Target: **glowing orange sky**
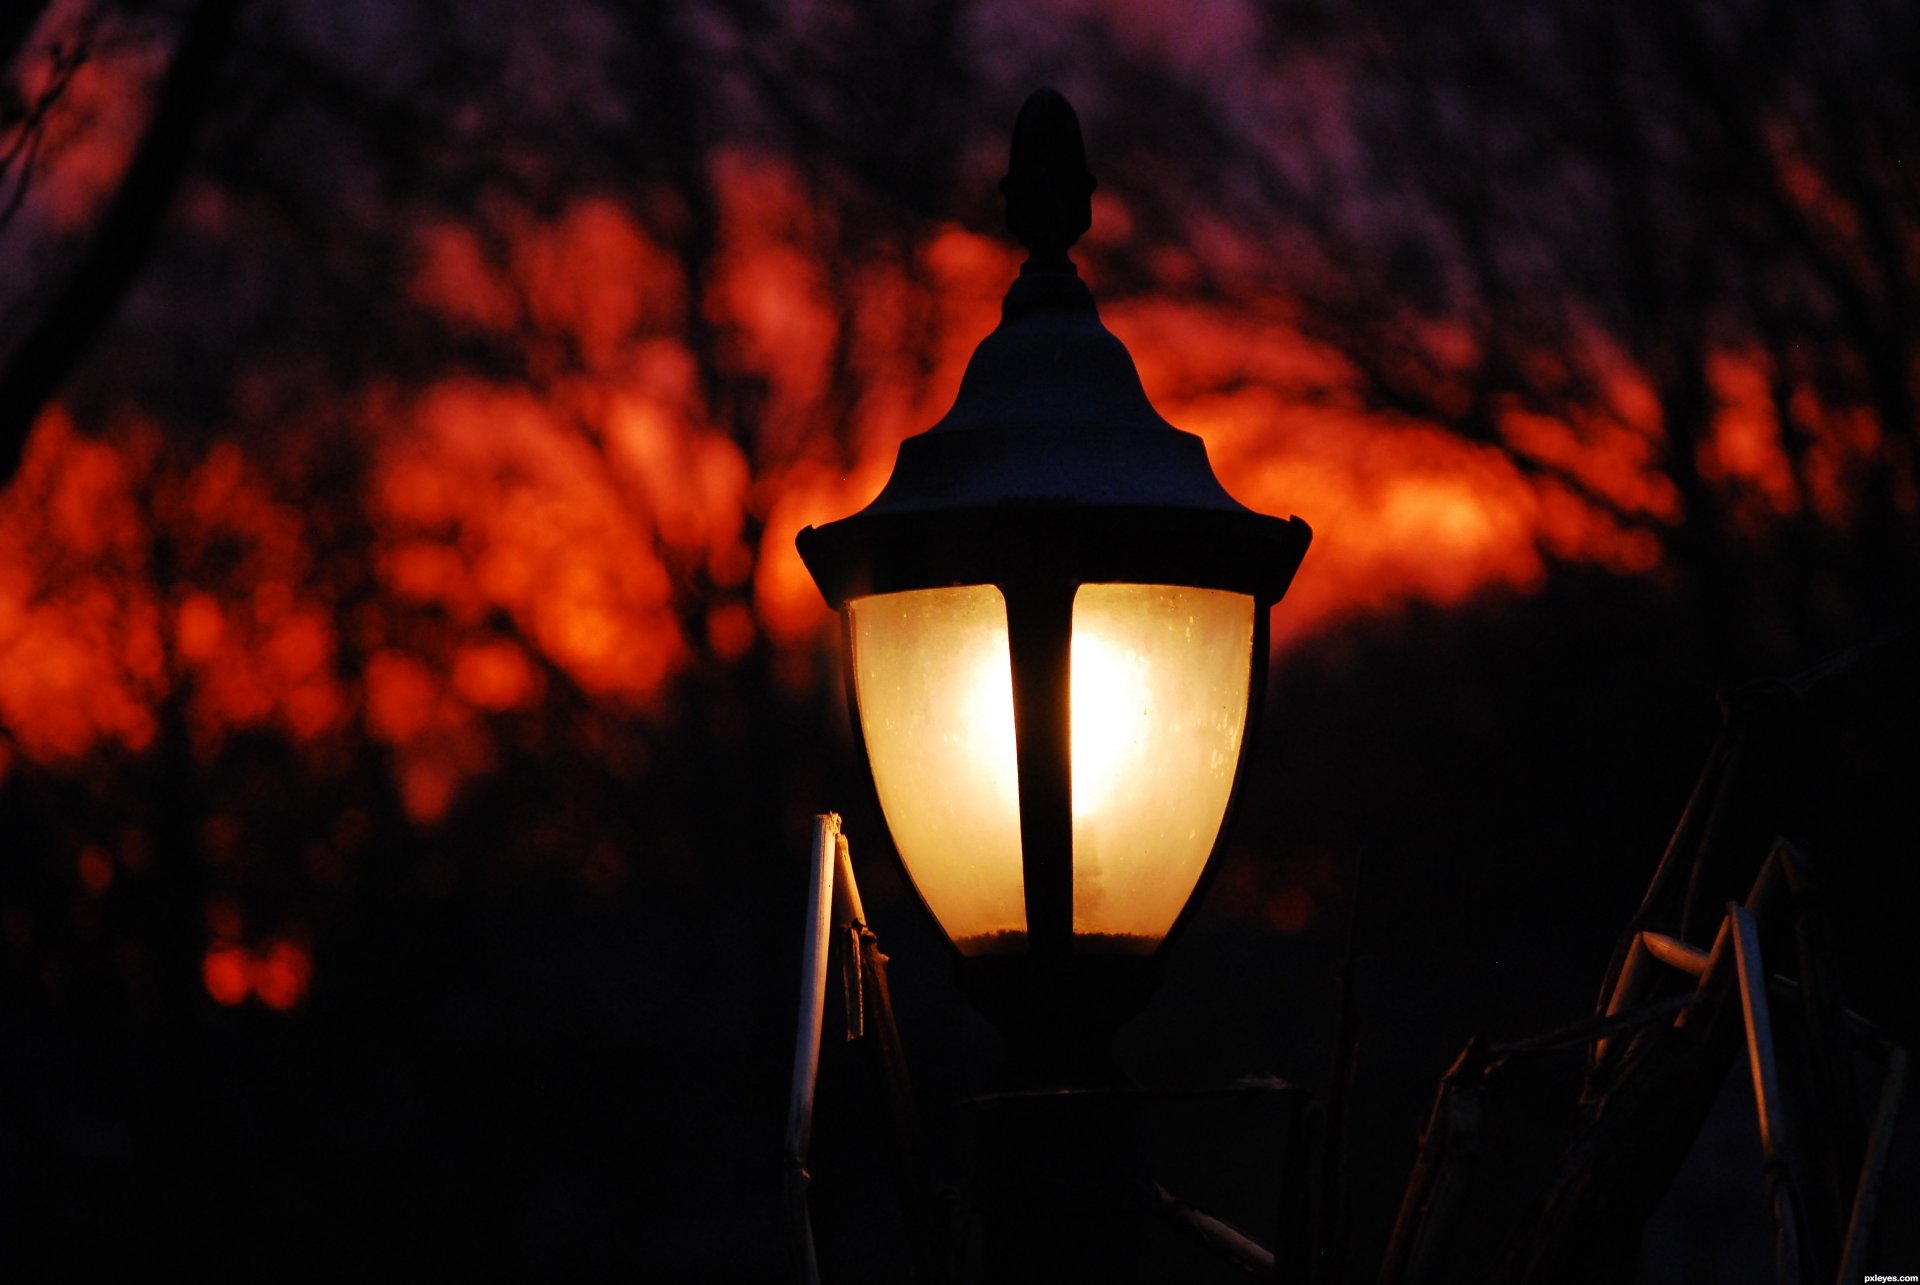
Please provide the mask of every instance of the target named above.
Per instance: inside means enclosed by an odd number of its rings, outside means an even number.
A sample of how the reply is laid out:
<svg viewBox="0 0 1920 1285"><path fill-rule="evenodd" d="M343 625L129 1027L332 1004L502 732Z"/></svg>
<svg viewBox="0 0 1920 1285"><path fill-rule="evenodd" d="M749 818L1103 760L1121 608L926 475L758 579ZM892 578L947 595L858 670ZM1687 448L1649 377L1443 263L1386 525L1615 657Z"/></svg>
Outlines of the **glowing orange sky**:
<svg viewBox="0 0 1920 1285"><path fill-rule="evenodd" d="M549 218L509 218L504 262L462 223L417 226L408 296L450 330L512 337L525 350L527 379L453 375L434 383L320 391L313 421L275 425L273 455L227 440L194 450L138 406L80 427L62 404L42 415L17 478L0 497L0 781L22 760L62 772L100 751L146 751L168 692L189 689L191 734L202 755L240 729L270 729L316 751L363 736L389 749L400 797L416 823L432 826L493 763L492 719L539 705L557 677L593 700L645 717L670 682L694 664L735 662L764 638L790 683L817 682L830 621L792 546L796 530L852 512L880 489L900 440L939 418L1018 265L1015 251L953 225L927 227L909 265L878 260L830 273L816 250L825 212L782 160L736 150L716 156L719 257L697 300L673 258L617 200L586 196ZM1679 506L1655 459L1659 410L1631 363L1614 355L1604 421L1576 423L1505 407L1498 425L1506 443L1574 478L1608 507L1521 470L1508 452L1364 407L1347 359L1282 321L1151 299L1104 309L1165 417L1202 437L1227 488L1252 508L1307 518L1317 538L1275 626L1282 650L1342 620L1414 600L1455 605L1486 589L1538 589L1552 557L1647 573ZM1759 356L1727 350L1710 370L1719 412L1701 469L1744 497L1755 522L1811 504L1831 517L1846 506L1846 456L1874 449L1872 422L1795 406L1823 435L1811 496L1793 490ZM23 228L68 227L86 219L125 157L132 120L89 72L73 90L92 122L57 140L66 161L24 209ZM249 939L235 914L212 924L204 981L221 1002L298 1003L311 968L299 941ZM766 393L752 443L737 441L712 408L682 322L690 305L723 337L729 361L761 378ZM301 443L349 423L365 467L357 494L317 496L304 489ZM340 582L315 504L350 505L370 530L371 597ZM96 896L113 882L112 856L92 847L80 856L82 884ZM1103 191L1093 241L1128 227L1125 203ZM188 193L194 217L221 216L212 193ZM842 326L849 327L851 373L835 368ZM1307 913L1276 905L1276 922Z"/></svg>
<svg viewBox="0 0 1920 1285"><path fill-rule="evenodd" d="M58 406L42 417L20 476L0 500L0 716L11 751L54 767L107 745L144 749L172 668L194 680L195 728L205 746L235 728L271 726L304 743L358 728L395 750L405 798L422 821L442 815L463 778L486 767L485 718L541 700L548 665L592 697L642 710L698 651L732 659L760 633L780 648L810 654L830 622L791 545L796 530L863 505L885 480L898 440L939 418L1018 261L1009 248L953 227L930 229L919 256L941 315L932 377L911 377L911 354L887 345L909 285L897 271L872 266L858 283L857 322L873 337L851 423L820 423L837 316L826 275L790 233L812 216L779 163L731 155L719 167L728 199L721 266L703 307L768 382L764 437L779 444L758 470L703 406L696 362L676 328L684 284L673 261L613 202L589 199L520 232L507 270L494 269L460 227L423 228L414 296L454 326L522 329L575 355L529 385L458 376L424 388L372 387L351 395L369 463L358 503L374 531L378 602L344 618L316 561L311 516L273 465L228 442L177 460L162 426L133 415L80 432ZM1641 572L1658 562L1658 543L1559 487L1527 479L1504 452L1453 437L1442 426L1384 419L1337 395L1355 381L1341 359L1283 326L1149 301L1105 310L1164 415L1203 438L1228 489L1256 509L1308 518L1316 543L1275 625L1283 641L1410 599L1454 604L1487 587L1537 588L1547 554ZM1508 435L1657 526L1677 508L1631 418L1654 413L1622 367L1623 428L1579 427L1515 411ZM1723 408L1707 468L1748 482L1785 510L1764 391L1739 353L1715 364ZM161 529L181 552L182 583L153 584L150 543ZM243 551L215 584L194 582L195 552L218 543ZM428 646L402 622L427 609L453 626ZM366 658L353 691L336 664L343 641Z"/></svg>

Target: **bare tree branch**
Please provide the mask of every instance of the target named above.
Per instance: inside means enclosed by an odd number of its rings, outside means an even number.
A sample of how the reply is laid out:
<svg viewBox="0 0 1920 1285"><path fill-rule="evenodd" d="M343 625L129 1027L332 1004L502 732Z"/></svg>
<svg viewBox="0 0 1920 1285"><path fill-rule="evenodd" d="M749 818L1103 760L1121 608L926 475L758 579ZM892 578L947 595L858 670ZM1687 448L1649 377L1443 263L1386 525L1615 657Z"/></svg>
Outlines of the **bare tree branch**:
<svg viewBox="0 0 1920 1285"><path fill-rule="evenodd" d="M241 0L204 0L188 20L159 90L148 127L78 266L0 371L0 487L16 472L28 433L46 402L56 393L114 313L147 258L157 230L184 173L215 76L230 43Z"/></svg>

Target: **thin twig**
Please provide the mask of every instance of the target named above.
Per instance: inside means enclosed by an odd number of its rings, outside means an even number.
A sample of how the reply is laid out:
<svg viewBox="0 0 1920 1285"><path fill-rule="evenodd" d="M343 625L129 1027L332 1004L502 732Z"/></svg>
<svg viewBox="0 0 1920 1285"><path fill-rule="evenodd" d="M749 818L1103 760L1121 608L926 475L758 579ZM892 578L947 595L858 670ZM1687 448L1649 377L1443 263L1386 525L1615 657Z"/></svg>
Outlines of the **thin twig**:
<svg viewBox="0 0 1920 1285"><path fill-rule="evenodd" d="M1250 1275L1270 1277L1275 1267L1275 1254L1232 1225L1173 1195L1157 1182L1152 1186L1155 1213L1214 1253Z"/></svg>
<svg viewBox="0 0 1920 1285"><path fill-rule="evenodd" d="M1701 995L1692 992L1676 995L1621 1013L1591 1017L1539 1035L1490 1046L1487 1060L1481 1068L1482 1075L1491 1075L1512 1059L1582 1047L1673 1017L1701 1002Z"/></svg>

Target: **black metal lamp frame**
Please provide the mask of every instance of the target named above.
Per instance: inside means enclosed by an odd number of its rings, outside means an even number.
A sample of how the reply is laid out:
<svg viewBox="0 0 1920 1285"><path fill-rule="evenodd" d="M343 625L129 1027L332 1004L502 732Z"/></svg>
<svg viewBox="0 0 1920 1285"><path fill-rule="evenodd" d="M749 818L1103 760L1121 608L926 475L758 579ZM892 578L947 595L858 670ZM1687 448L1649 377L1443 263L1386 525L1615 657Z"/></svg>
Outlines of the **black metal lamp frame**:
<svg viewBox="0 0 1920 1285"><path fill-rule="evenodd" d="M1005 599L1011 666L1027 934L1022 952L958 956L962 985L1005 1032L1018 1060L1057 1064L1112 1031L1143 1004L1160 977L1160 952L1198 904L1223 844L1264 695L1269 609L1286 591L1311 539L1305 522L1255 513L1231 499L1214 475L1201 439L1170 426L1150 405L1126 347L1106 329L1066 250L1089 224L1091 187L1076 119L1064 97L1043 89L1022 108L1007 180L1008 222L1031 252L1006 298L1000 325L975 350L952 409L931 429L902 443L892 477L874 502L856 515L799 533L798 550L830 605L840 612L859 596L960 585L994 585ZM1145 957L1074 935L1070 734L1070 650L1074 596L1081 584L1160 584L1241 592L1255 599L1247 723L1228 807L1196 889L1165 938ZM855 736L861 736L856 694L849 682ZM852 673L850 621L843 631Z"/></svg>
<svg viewBox="0 0 1920 1285"><path fill-rule="evenodd" d="M798 550L830 606L847 617L849 602L862 596L966 585L993 585L1006 602L1027 933L1005 953L965 954L949 939L963 989L1006 1037L1010 1085L1062 1087L1117 1083L1110 1055L1115 1034L1147 1001L1163 974L1163 951L1205 895L1234 813L1264 696L1271 607L1284 596L1311 540L1306 523L1259 514L1232 500L1215 476L1201 440L1170 425L1150 405L1126 347L1106 329L1066 250L1090 226L1091 179L1074 111L1059 94L1042 89L1022 107L1006 179L1007 223L1031 253L1004 301L1000 325L977 346L950 412L931 429L902 443L890 480L872 504L854 515L798 534ZM1170 585L1244 593L1255 600L1247 711L1228 804L1195 888L1165 936L1144 954L1113 939L1074 934L1070 668L1074 596L1083 584ZM1146 1187L1132 1105L1122 1096L1018 1099L983 1121L987 1266L996 1280L1124 1279L1132 1274L1132 1241ZM862 760L869 763L855 690L851 619L843 619L848 698Z"/></svg>

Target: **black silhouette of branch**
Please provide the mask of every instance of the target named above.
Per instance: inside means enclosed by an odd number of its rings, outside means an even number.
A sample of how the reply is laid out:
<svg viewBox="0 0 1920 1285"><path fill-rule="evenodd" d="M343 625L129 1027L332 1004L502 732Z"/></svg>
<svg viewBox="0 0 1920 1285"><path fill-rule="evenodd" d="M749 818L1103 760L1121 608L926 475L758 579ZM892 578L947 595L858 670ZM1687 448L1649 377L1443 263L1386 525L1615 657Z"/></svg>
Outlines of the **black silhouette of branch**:
<svg viewBox="0 0 1920 1285"><path fill-rule="evenodd" d="M194 140L215 77L229 45L242 0L204 0L188 19L158 91L149 124L80 261L52 301L0 369L0 486L16 472L28 433L45 403L57 392L109 320L146 261L157 232L191 158Z"/></svg>

